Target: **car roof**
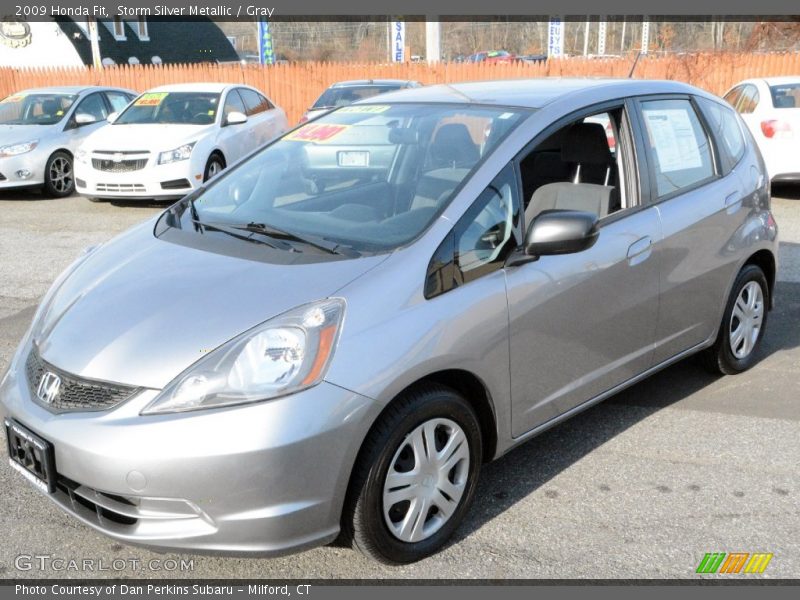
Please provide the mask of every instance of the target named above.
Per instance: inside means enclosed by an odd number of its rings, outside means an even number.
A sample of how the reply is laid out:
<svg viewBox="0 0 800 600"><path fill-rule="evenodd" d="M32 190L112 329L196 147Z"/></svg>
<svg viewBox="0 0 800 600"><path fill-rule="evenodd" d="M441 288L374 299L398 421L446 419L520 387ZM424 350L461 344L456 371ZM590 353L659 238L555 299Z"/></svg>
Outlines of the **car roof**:
<svg viewBox="0 0 800 600"><path fill-rule="evenodd" d="M118 90L129 91L122 88L118 88L106 86L90 86L58 86L35 88L26 89L21 91L29 94L36 93L51 93L78 94L84 92L99 90Z"/></svg>
<svg viewBox="0 0 800 600"><path fill-rule="evenodd" d="M587 78L542 78L534 79L498 80L434 85L387 93L375 98L358 101L359 105L374 102L413 102L475 104L539 108L565 97L584 93L589 101L593 96L603 96L599 100L617 97L651 94L680 93L709 94L690 85L675 81Z"/></svg>
<svg viewBox="0 0 800 600"><path fill-rule="evenodd" d="M410 80L394 79L364 79L360 80L352 80L336 82L329 87L334 88L356 86L365 86L398 85L407 85L415 82Z"/></svg>
<svg viewBox="0 0 800 600"><path fill-rule="evenodd" d="M779 77L767 77L762 79L769 85L777 85L793 83L800 83L800 76L783 76Z"/></svg>
<svg viewBox="0 0 800 600"><path fill-rule="evenodd" d="M226 88L233 87L249 87L242 84L208 82L210 83L188 83L164 85L146 90L149 92L199 92L222 93Z"/></svg>

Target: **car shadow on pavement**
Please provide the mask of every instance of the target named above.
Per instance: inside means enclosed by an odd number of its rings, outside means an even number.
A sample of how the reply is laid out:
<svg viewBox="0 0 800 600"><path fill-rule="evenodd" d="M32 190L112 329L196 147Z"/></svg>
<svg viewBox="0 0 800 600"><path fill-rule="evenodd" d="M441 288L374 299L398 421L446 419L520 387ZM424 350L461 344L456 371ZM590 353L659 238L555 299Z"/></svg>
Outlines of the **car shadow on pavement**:
<svg viewBox="0 0 800 600"><path fill-rule="evenodd" d="M53 200L56 199L44 193L41 189L31 188L29 189L23 188L22 189L4 190L0 192L0 202L6 201L11 202L29 202Z"/></svg>
<svg viewBox="0 0 800 600"><path fill-rule="evenodd" d="M688 358L667 368L523 444L496 461L483 467L472 508L448 545L457 543L536 491L562 472L619 434L662 409L685 400L721 378L704 370L697 358ZM800 347L800 329L796 325L800 310L800 283L779 282L776 287L776 307L770 314L760 353L759 363L781 350ZM608 487L602 479L586 481L586 486L608 491ZM550 499L558 498L558 491L549 490L544 493Z"/></svg>

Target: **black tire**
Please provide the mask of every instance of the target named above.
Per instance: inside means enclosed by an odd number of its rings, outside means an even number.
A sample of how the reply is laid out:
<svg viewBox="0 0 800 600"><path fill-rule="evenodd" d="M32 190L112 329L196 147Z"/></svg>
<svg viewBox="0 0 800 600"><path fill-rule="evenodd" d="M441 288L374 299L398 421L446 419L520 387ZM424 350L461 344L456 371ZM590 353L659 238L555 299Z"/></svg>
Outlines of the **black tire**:
<svg viewBox="0 0 800 600"><path fill-rule="evenodd" d="M709 371L715 374L735 375L748 369L756 363L759 347L766 328L770 302L770 289L765 275L760 267L751 264L745 266L739 273L732 288L724 313L717 338L714 345L704 351L702 355L704 364ZM739 358L733 352L730 336L731 328L735 322L732 317L736 303L744 288L753 281L761 288L763 308L759 331L752 348L747 355Z"/></svg>
<svg viewBox="0 0 800 600"><path fill-rule="evenodd" d="M455 391L441 385L424 385L408 391L392 403L372 428L363 445L355 466L343 512L341 540L377 561L387 564L403 564L417 561L438 551L448 540L463 518L472 501L482 460L482 443L480 427L473 408ZM383 498L385 478L396 457L407 444L407 438L417 427L434 419L445 419L459 425L468 445L469 460L462 495L450 517L430 536L416 542L405 542L390 531L383 511ZM440 511L435 507L425 514L426 524ZM438 484L425 484L438 489Z"/></svg>
<svg viewBox="0 0 800 600"><path fill-rule="evenodd" d="M203 181L206 182L225 168L226 164L224 158L219 153L215 152L209 158L204 170L204 177Z"/></svg>
<svg viewBox="0 0 800 600"><path fill-rule="evenodd" d="M44 176L44 191L52 197L59 198L65 197L71 195L75 188L74 169L72 156L63 151L57 151L50 156L46 162Z"/></svg>

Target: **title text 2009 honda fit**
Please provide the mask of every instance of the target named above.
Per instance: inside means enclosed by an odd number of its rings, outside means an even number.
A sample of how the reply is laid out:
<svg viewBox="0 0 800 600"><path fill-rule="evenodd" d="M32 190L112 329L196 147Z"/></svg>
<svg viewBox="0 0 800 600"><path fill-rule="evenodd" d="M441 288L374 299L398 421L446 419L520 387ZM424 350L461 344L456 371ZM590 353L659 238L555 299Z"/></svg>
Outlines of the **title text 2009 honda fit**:
<svg viewBox="0 0 800 600"><path fill-rule="evenodd" d="M267 554L323 544L340 536L379 561L395 563L414 561L441 548L469 509L481 464L670 363L699 351L717 372L735 374L753 365L772 301L778 239L763 161L737 115L717 97L675 82L546 80L435 86L394 93L334 111L283 136L159 215L80 257L48 291L0 386L12 465L62 508L116 539L175 549Z"/></svg>

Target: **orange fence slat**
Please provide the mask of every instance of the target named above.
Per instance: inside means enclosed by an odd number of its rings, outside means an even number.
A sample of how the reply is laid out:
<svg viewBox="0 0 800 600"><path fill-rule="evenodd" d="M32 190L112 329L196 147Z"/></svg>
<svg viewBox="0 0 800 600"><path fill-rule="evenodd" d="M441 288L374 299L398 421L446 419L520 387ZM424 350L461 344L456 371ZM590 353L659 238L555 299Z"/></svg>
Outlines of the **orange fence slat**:
<svg viewBox="0 0 800 600"><path fill-rule="evenodd" d="M627 77L636 55L613 58L565 58L533 63L492 64L486 63L360 63L302 62L269 66L230 64L119 65L98 70L86 67L22 68L0 67L0 98L26 88L63 85L98 84L125 87L141 92L152 87L171 83L206 81L244 83L261 89L285 110L291 123L295 123L325 88L336 81L349 79L392 78L418 80L425 84L504 79L583 76L596 77ZM795 74L800 75L800 53L701 53L641 56L632 76L639 78L682 80L720 95L738 81L745 78Z"/></svg>

